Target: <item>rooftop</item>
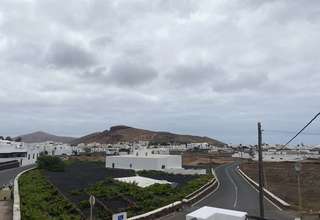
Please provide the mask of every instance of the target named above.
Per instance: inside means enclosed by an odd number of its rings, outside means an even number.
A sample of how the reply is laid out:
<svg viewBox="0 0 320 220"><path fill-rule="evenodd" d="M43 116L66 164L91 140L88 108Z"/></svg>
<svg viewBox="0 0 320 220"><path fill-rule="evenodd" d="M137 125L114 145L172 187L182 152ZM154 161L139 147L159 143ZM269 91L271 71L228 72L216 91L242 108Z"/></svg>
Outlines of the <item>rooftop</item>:
<svg viewBox="0 0 320 220"><path fill-rule="evenodd" d="M222 217L224 218L222 219L239 220L246 219L246 217L247 213L245 212L231 210L218 208L205 206L193 212L188 214L187 217L191 218L204 219L220 219ZM219 217L221 217L220 218L216 218Z"/></svg>
<svg viewBox="0 0 320 220"><path fill-rule="evenodd" d="M133 176L131 177L115 178L117 180L122 182L131 183L137 183L138 186L144 188L150 186L154 184L170 184L172 183L165 180L157 180L150 178L138 176Z"/></svg>
<svg viewBox="0 0 320 220"><path fill-rule="evenodd" d="M125 155L109 156L106 157L112 157L127 158L154 158L152 159L163 158L174 157L181 156L179 155L171 155L155 154L148 154L147 156L143 155L136 156L136 155L131 154L129 155Z"/></svg>

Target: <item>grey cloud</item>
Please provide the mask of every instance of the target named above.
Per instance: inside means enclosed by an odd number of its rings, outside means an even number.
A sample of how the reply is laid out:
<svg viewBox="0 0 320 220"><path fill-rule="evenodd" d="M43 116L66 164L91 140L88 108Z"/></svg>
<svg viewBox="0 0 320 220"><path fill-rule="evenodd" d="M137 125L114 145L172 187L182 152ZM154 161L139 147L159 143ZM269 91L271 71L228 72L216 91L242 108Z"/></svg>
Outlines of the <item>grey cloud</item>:
<svg viewBox="0 0 320 220"><path fill-rule="evenodd" d="M217 82L213 85L213 90L217 92L234 92L249 91L257 89L268 82L269 80L268 75L263 73L247 74L249 73L240 73L234 78L229 78L225 77L224 80Z"/></svg>
<svg viewBox="0 0 320 220"><path fill-rule="evenodd" d="M149 83L157 78L158 74L158 72L152 67L146 63L138 63L130 61L119 61L112 65L110 70L109 79L116 84L120 86L131 87L139 86L144 84Z"/></svg>
<svg viewBox="0 0 320 220"><path fill-rule="evenodd" d="M49 65L58 68L81 68L88 67L94 65L97 61L94 55L88 51L82 48L75 45L60 41L56 41L58 42L55 42L50 46L46 56L46 60Z"/></svg>
<svg viewBox="0 0 320 220"><path fill-rule="evenodd" d="M79 74L80 78L84 81L84 83L92 82L97 83L101 83L105 84L108 80L108 75L107 68L104 66L97 66L99 67L95 67L91 70L87 70Z"/></svg>
<svg viewBox="0 0 320 220"><path fill-rule="evenodd" d="M220 77L223 73L223 71L219 68L212 64L203 64L199 63L201 64L188 64L180 65L176 67L168 74L167 73L167 78L173 85L182 86L193 86L191 87L198 86L196 85L202 86L202 84L210 83L213 80Z"/></svg>
<svg viewBox="0 0 320 220"><path fill-rule="evenodd" d="M253 136L250 130L257 120L268 123L270 127L282 127L291 130L297 128L289 123L293 119L295 124L303 124L306 116L319 110L319 85L320 34L318 30L320 1L316 0L292 2L288 0L276 1L236 0L232 1L192 0L173 1L169 0L126 0L108 1L98 0L86 1L72 0L22 1L2 0L0 6L0 65L1 86L0 91L0 134L20 133L32 128L53 129L59 133L71 133L84 134L88 131L104 130L110 125L119 123L142 127L192 133L220 138L225 137L224 141L231 142L243 141L250 142ZM251 105L258 101L258 96L263 98L261 105ZM134 111L140 114L125 114ZM128 102L132 108L125 108ZM277 121L277 117L286 122ZM239 127L243 133L239 136ZM145 117L149 112L152 117Z"/></svg>
<svg viewBox="0 0 320 220"><path fill-rule="evenodd" d="M111 36L105 35L106 36L101 36L96 38L91 41L91 43L93 46L100 47L104 47L113 42L113 40Z"/></svg>

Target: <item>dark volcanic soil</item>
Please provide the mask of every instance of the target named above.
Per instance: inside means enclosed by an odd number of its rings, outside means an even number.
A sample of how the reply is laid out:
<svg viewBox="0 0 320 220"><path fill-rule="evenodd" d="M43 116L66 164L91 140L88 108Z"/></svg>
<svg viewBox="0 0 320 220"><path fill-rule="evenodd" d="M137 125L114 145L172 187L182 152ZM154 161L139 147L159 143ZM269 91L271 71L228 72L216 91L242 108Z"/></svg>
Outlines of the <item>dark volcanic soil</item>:
<svg viewBox="0 0 320 220"><path fill-rule="evenodd" d="M46 171L45 173L49 180L64 194L70 193L70 191L82 189L86 188L91 185L95 184L96 182L101 181L108 177L115 178L135 176L135 172L132 170L115 169L111 169L105 168L104 163L98 162L86 162L76 161L66 166L65 172L52 172Z"/></svg>

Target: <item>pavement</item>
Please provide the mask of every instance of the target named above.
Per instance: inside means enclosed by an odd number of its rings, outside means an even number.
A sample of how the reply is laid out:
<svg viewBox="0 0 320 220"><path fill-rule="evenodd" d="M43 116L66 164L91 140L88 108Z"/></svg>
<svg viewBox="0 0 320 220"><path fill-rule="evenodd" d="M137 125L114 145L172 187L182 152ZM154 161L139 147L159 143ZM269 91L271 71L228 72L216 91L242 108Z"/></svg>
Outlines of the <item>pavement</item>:
<svg viewBox="0 0 320 220"><path fill-rule="evenodd" d="M7 185L13 185L14 179L19 173L36 165L29 165L27 166L26 166L14 168L3 170L0 171L0 186ZM13 209L13 201L11 200L7 201L0 201L0 220L12 220Z"/></svg>
<svg viewBox="0 0 320 220"><path fill-rule="evenodd" d="M11 184L13 184L14 180L15 177L21 172L34 166L36 165L28 165L26 166L20 167L7 169L3 170L0 171L0 186Z"/></svg>
<svg viewBox="0 0 320 220"><path fill-rule="evenodd" d="M233 163L231 164L221 165L215 169L216 176L220 183L219 187L214 191L210 193L191 207L187 207L182 211L173 213L167 216L160 218L162 220L185 220L185 216L189 213L204 206L209 206L247 212L251 216L259 216L259 194L257 190L252 186L238 173L237 168L237 163ZM294 215L290 212L282 210L266 198L264 199L265 217L266 219L275 220L294 220Z"/></svg>

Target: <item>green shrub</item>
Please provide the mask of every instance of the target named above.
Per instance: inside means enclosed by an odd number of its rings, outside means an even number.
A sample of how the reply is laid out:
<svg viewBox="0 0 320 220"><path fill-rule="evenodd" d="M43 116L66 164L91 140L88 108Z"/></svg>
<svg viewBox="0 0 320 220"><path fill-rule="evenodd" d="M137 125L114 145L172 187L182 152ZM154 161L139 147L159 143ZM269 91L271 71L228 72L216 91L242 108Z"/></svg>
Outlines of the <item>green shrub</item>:
<svg viewBox="0 0 320 220"><path fill-rule="evenodd" d="M19 188L21 203L21 220L42 220L46 219L55 220L80 220L81 216L73 205L68 201L63 198L58 192L46 179L42 173L40 169L36 169L23 174L19 179Z"/></svg>
<svg viewBox="0 0 320 220"><path fill-rule="evenodd" d="M38 168L48 170L48 171L59 172L64 171L65 167L65 165L61 158L54 156L43 155L39 157L38 158L37 162Z"/></svg>
<svg viewBox="0 0 320 220"><path fill-rule="evenodd" d="M83 200L79 202L79 208L81 209L85 209L90 207L90 204L88 200Z"/></svg>

